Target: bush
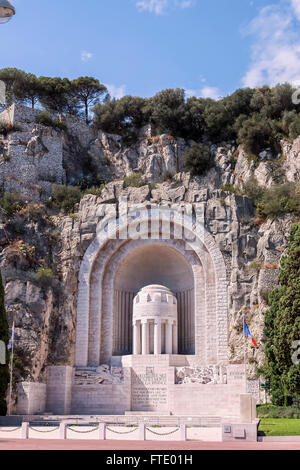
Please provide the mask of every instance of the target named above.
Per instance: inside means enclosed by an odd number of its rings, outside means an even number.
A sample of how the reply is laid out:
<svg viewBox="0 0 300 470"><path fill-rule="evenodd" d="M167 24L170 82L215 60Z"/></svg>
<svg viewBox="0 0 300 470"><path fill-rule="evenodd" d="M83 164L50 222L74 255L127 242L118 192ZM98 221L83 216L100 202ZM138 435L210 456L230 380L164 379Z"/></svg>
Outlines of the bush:
<svg viewBox="0 0 300 470"><path fill-rule="evenodd" d="M79 188L74 186L54 185L52 191L53 198L55 201L61 208L65 214L72 213L74 212L75 203L76 205L80 201L81 197L81 193Z"/></svg>
<svg viewBox="0 0 300 470"><path fill-rule="evenodd" d="M82 196L89 195L93 195L99 197L101 196L102 192L105 187L105 184L103 184L99 187L96 187L94 186L84 190L82 194L84 195Z"/></svg>
<svg viewBox="0 0 300 470"><path fill-rule="evenodd" d="M255 156L258 156L260 152L267 148L271 148L274 153L278 153L279 149L278 143L276 141L275 136L275 132L272 121L264 119L257 115L255 115L250 118L244 121L242 126L238 133L238 142L244 145L246 151Z"/></svg>
<svg viewBox="0 0 300 470"><path fill-rule="evenodd" d="M6 392L8 387L9 381L9 376L8 359L5 365L0 365L0 416L5 416L7 411L6 400ZM1 272L0 274L0 340L7 344L9 339L9 331L6 313L4 301L4 290L3 286Z"/></svg>
<svg viewBox="0 0 300 470"><path fill-rule="evenodd" d="M5 216L9 218L12 217L25 206L24 202L20 194L16 191L11 191L13 192L5 192L2 198L0 198L0 206Z"/></svg>
<svg viewBox="0 0 300 470"><path fill-rule="evenodd" d="M52 269L43 267L39 267L36 273L36 278L40 286L44 288L51 287L53 283L54 277L54 275Z"/></svg>
<svg viewBox="0 0 300 470"><path fill-rule="evenodd" d="M247 196L251 199L253 200L254 204L256 204L261 198L263 194L264 190L261 186L259 186L258 182L255 176L251 176L247 183L244 184L243 189L243 194Z"/></svg>
<svg viewBox="0 0 300 470"><path fill-rule="evenodd" d="M141 173L135 173L131 175L124 178L125 185L126 189L128 187L134 187L139 188L145 185L146 185L146 183Z"/></svg>
<svg viewBox="0 0 300 470"><path fill-rule="evenodd" d="M37 123L45 126L55 128L53 129L58 129L66 131L67 130L66 125L65 123L58 119L53 119L49 113L45 111L43 111L37 115L36 121Z"/></svg>
<svg viewBox="0 0 300 470"><path fill-rule="evenodd" d="M186 152L184 156L184 165L187 171L190 171L192 176L198 176L203 174L207 171L213 166L213 162L210 150L208 146L204 144L200 143L199 144L195 144L188 150Z"/></svg>
<svg viewBox="0 0 300 470"><path fill-rule="evenodd" d="M274 217L287 213L300 213L300 192L294 183L285 183L287 184L277 185L269 188L264 191L260 201L257 205L257 216L263 219Z"/></svg>
<svg viewBox="0 0 300 470"><path fill-rule="evenodd" d="M0 121L0 135L2 135L6 137L9 133L20 131L22 129L18 126L14 125L10 123Z"/></svg>
<svg viewBox="0 0 300 470"><path fill-rule="evenodd" d="M28 207L27 212L28 210L28 219L36 223L40 221L45 215L45 207L41 205L35 204L29 204Z"/></svg>
<svg viewBox="0 0 300 470"><path fill-rule="evenodd" d="M226 185L221 185L220 189L224 191L229 192L234 194L238 192L238 189L236 188L231 184L224 184Z"/></svg>

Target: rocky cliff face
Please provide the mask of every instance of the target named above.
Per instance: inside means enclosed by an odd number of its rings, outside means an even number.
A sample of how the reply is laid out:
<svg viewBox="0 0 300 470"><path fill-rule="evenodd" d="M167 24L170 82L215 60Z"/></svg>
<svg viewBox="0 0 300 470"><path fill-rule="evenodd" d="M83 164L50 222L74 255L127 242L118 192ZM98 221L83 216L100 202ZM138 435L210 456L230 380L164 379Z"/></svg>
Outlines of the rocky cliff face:
<svg viewBox="0 0 300 470"><path fill-rule="evenodd" d="M250 199L221 190L221 185L228 184L241 187L254 174L262 186L269 186L278 180L299 182L300 166L300 137L293 143L282 142L282 156L278 164L270 160L267 151L256 165L251 161L243 150L231 144L211 147L215 160L215 167L202 177L194 178L183 172L183 157L185 150L192 143L166 135L152 136L150 127L142 128L137 143L127 146L120 137L97 132L74 120L67 120L68 132L59 132L34 123L34 117L21 107L14 112L13 121L20 129L0 140L1 161L0 166L0 182L5 190L18 189L28 200L39 201L50 196L52 183L72 183L84 175L86 156L93 161L94 169L109 181L99 197L87 194L81 201L74 216L46 216L35 222L25 218L20 232L3 217L0 226L1 268L5 285L7 310L10 324L14 318L16 325L16 353L20 360L16 367L18 377L34 380L43 380L46 365L73 364L75 335L77 284L78 274L82 257L95 235L103 204L117 203L120 196L127 196L130 204L149 202L170 204L184 202L193 203L204 202L206 225L220 247L226 263L229 289L229 354L231 362L236 363L243 361L242 318L245 314L250 327L259 345L258 349L248 348L249 372L253 378L263 359L264 342L263 329L267 293L276 285L280 259L286 249L288 234L293 220L292 216L286 216L258 225L254 217L254 208ZM149 183L140 188L125 187L123 179L135 171L142 172ZM52 267L53 277L46 283L36 276L36 268L46 263ZM176 174L172 182L162 182L166 171Z"/></svg>

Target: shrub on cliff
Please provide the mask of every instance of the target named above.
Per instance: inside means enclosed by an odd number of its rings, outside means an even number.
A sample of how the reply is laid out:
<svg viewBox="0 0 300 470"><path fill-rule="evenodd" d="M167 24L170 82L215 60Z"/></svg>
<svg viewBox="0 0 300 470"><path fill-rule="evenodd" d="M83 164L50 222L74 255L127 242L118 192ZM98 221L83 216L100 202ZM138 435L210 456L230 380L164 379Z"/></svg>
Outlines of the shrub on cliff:
<svg viewBox="0 0 300 470"><path fill-rule="evenodd" d="M266 189L263 193L260 200L257 204L257 216L263 219L266 219L272 217L276 217L283 214L290 213L296 213L300 214L300 189L293 183L287 183L280 185L276 185Z"/></svg>
<svg viewBox="0 0 300 470"><path fill-rule="evenodd" d="M8 386L9 380L8 356L6 353L6 364L0 364L0 415L5 416L7 411L6 398L6 393ZM7 346L9 339L9 334L8 325L5 308L4 301L4 288L3 288L1 272L0 273L0 341L3 341Z"/></svg>
<svg viewBox="0 0 300 470"><path fill-rule="evenodd" d="M54 278L54 276L53 272L51 268L39 267L36 273L36 278L39 284L42 288L46 288L52 286Z"/></svg>
<svg viewBox="0 0 300 470"><path fill-rule="evenodd" d="M184 156L184 165L186 170L190 172L192 176L198 176L203 174L213 166L213 159L209 148L207 145L200 143L194 145L188 150L187 150Z"/></svg>
<svg viewBox="0 0 300 470"><path fill-rule="evenodd" d="M4 194L0 199L0 207L5 216L9 218L13 217L15 214L23 208L25 204L21 194L16 191L9 192L9 191L4 193Z"/></svg>
<svg viewBox="0 0 300 470"><path fill-rule="evenodd" d="M124 178L125 187L132 187L139 188L144 186L148 183L144 180L142 173L133 173L133 174L128 176Z"/></svg>
<svg viewBox="0 0 300 470"><path fill-rule="evenodd" d="M76 205L80 200L81 196L81 192L79 188L74 186L57 185L53 185L52 194L54 200L61 208L65 214L72 213L74 212L75 203Z"/></svg>
<svg viewBox="0 0 300 470"><path fill-rule="evenodd" d="M293 225L290 233L287 256L282 258L279 273L279 282L280 286L273 291L269 296L270 308L265 315L265 334L267 338L265 349L266 362L263 371L265 376L271 384L272 396L272 402L276 405L292 405L293 397L300 393L300 369L299 364L294 361L298 359L296 351L299 347L292 346L294 342L299 340L300 322L300 223Z"/></svg>
<svg viewBox="0 0 300 470"><path fill-rule="evenodd" d="M36 121L37 123L45 126L55 128L53 129L58 129L66 131L67 129L66 124L62 121L58 119L53 119L49 113L45 111L43 111L37 115Z"/></svg>

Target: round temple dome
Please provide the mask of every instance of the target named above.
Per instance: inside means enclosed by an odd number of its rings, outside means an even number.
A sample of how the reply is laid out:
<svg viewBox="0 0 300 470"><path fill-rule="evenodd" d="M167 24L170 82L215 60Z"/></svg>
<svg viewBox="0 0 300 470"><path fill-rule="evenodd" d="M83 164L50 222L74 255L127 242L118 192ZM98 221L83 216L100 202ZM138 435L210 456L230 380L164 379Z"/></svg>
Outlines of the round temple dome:
<svg viewBox="0 0 300 470"><path fill-rule="evenodd" d="M134 299L133 304L133 320L134 354L177 354L178 350L178 326L177 299L170 289L161 285L150 285L141 289Z"/></svg>
<svg viewBox="0 0 300 470"><path fill-rule="evenodd" d="M133 320L142 319L154 319L158 317L166 319L171 318L177 321L177 300L174 294L166 287L159 285L150 285L141 289L134 299L133 304Z"/></svg>

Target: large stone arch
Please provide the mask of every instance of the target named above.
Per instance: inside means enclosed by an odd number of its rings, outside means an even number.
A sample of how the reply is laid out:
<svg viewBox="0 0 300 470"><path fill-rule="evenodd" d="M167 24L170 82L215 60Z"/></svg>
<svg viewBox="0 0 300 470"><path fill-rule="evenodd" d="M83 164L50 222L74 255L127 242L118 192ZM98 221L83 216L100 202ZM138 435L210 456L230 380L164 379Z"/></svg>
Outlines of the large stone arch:
<svg viewBox="0 0 300 470"><path fill-rule="evenodd" d="M112 341L110 332L102 328L102 320L105 315L105 311L112 312L114 275L122 259L138 244L153 244L153 239L147 239L148 233L140 233L141 240L122 240L113 238L111 232L106 238L96 237L86 252L80 267L77 315L76 340L76 367L84 367L91 365L98 365L102 359L110 359L108 350L101 355L101 336L110 335L108 341ZM196 279L194 297L195 307L199 320L195 327L196 348L195 352L201 363L222 363L227 362L227 285L225 264L221 253L212 236L204 229L202 239L196 235L196 241L193 245L193 250L183 248L184 241L169 239L169 233L165 233L161 227L157 242L162 245L171 246L183 255L191 263L198 267L198 272L194 274ZM135 221L129 221L126 226L135 225ZM122 227L117 224L118 234ZM101 294L105 291L105 297Z"/></svg>

